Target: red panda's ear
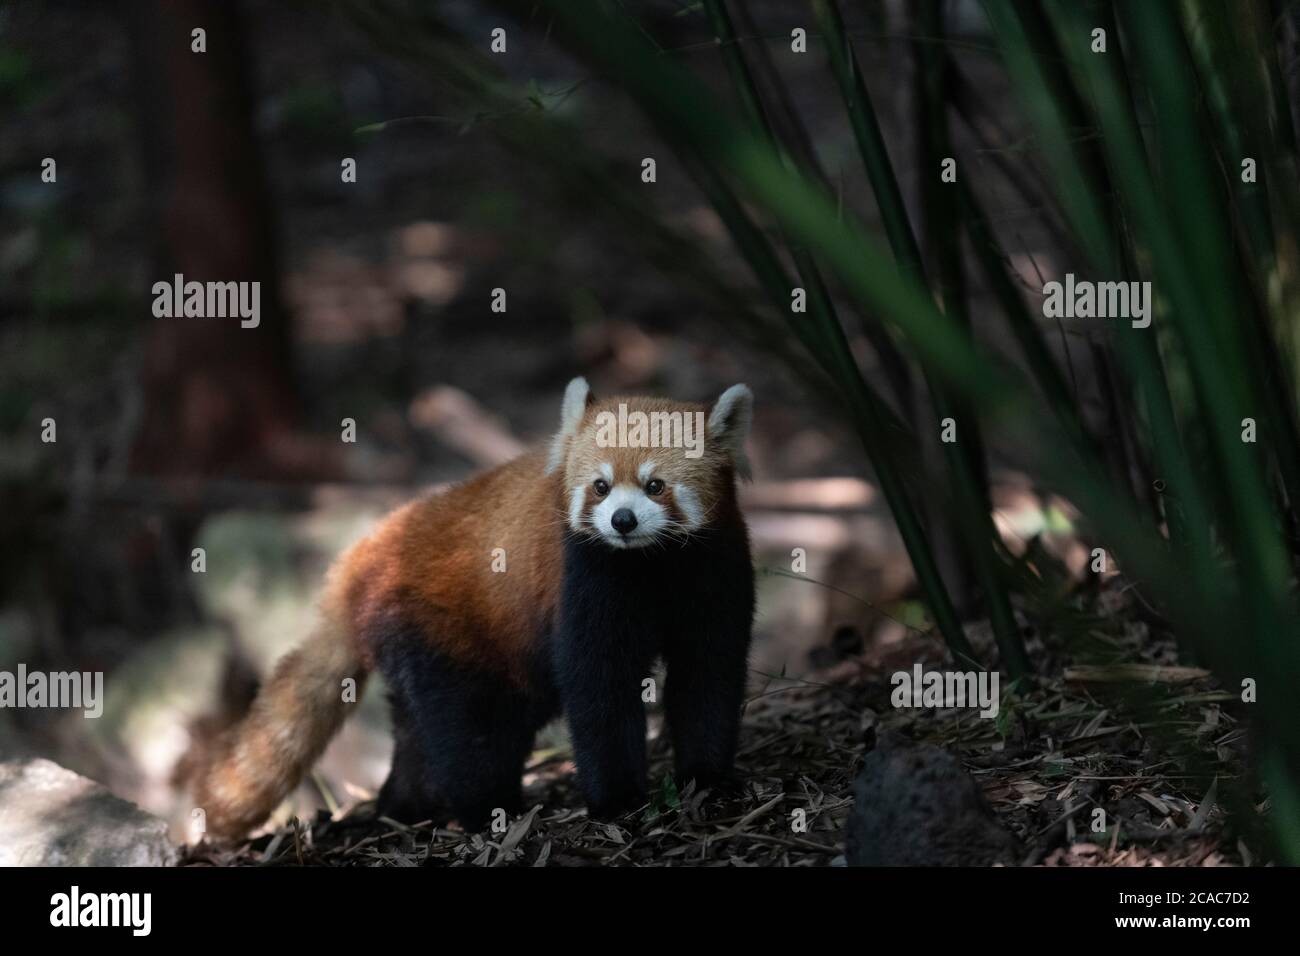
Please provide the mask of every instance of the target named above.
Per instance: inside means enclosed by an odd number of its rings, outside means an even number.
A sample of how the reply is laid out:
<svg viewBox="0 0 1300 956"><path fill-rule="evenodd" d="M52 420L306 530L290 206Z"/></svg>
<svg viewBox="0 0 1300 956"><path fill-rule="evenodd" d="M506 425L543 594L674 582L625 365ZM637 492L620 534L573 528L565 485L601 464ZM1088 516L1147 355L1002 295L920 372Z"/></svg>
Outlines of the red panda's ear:
<svg viewBox="0 0 1300 956"><path fill-rule="evenodd" d="M750 467L744 446L750 430L753 408L753 394L745 384L736 384L724 391L710 410L707 425L707 436L729 454L738 476L748 480L751 476Z"/></svg>
<svg viewBox="0 0 1300 956"><path fill-rule="evenodd" d="M576 377L571 380L566 388L561 408L561 426L552 441L545 472L549 475L557 471L563 462L568 439L576 433L588 406L594 399L587 381L582 377Z"/></svg>

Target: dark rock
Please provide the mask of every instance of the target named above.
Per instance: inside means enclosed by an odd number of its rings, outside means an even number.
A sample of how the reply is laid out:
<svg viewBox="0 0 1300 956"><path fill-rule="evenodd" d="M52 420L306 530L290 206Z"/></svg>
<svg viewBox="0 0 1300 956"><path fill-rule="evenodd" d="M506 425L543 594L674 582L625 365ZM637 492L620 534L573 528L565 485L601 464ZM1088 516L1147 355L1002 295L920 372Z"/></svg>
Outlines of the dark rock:
<svg viewBox="0 0 1300 956"><path fill-rule="evenodd" d="M854 787L855 804L847 827L846 862L852 866L987 866L995 863L1014 864L1022 857L1017 839L997 821L977 785L952 755L937 747L916 744L883 734L877 747L867 756Z"/></svg>

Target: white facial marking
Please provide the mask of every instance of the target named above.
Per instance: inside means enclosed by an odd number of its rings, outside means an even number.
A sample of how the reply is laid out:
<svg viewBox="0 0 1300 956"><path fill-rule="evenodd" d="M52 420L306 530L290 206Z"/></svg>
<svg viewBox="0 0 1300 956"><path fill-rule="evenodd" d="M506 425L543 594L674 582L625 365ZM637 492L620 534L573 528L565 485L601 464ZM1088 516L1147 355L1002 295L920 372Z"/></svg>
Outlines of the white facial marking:
<svg viewBox="0 0 1300 956"><path fill-rule="evenodd" d="M602 477L608 482L612 484L614 477L614 470L612 464L608 463L602 463L600 466L600 472Z"/></svg>
<svg viewBox="0 0 1300 956"><path fill-rule="evenodd" d="M704 518L703 511L698 495L687 484L679 483L673 487L673 495L679 509L682 513L687 530L693 530L699 527Z"/></svg>
<svg viewBox="0 0 1300 956"><path fill-rule="evenodd" d="M638 478L643 484L647 482L654 473L657 467L657 463L653 461L645 461L638 469Z"/></svg>
<svg viewBox="0 0 1300 956"><path fill-rule="evenodd" d="M653 501L639 488L624 484L616 486L592 511L591 522L606 542L617 548L632 548L641 547L651 542L668 522L667 512L662 506ZM612 515L621 508L630 508L637 520L636 527L625 535L617 531L612 524Z"/></svg>
<svg viewBox="0 0 1300 956"><path fill-rule="evenodd" d="M569 514L569 523L571 528L576 531L581 527L583 507L585 503L586 486L580 486L572 490L570 501Z"/></svg>

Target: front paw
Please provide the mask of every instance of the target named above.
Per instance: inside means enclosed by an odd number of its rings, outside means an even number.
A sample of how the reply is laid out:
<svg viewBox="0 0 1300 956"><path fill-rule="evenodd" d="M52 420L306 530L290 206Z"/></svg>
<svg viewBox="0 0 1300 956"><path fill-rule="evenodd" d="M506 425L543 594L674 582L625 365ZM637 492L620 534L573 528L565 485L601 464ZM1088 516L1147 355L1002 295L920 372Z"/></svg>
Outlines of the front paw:
<svg viewBox="0 0 1300 956"><path fill-rule="evenodd" d="M712 796L727 798L738 798L745 792L744 781L730 768L721 770L709 767L680 768L673 775L680 791L693 782L695 792L709 790Z"/></svg>
<svg viewBox="0 0 1300 956"><path fill-rule="evenodd" d="M615 821L645 806L647 802L646 788L629 785L618 789L590 795L587 801L589 818L604 821Z"/></svg>

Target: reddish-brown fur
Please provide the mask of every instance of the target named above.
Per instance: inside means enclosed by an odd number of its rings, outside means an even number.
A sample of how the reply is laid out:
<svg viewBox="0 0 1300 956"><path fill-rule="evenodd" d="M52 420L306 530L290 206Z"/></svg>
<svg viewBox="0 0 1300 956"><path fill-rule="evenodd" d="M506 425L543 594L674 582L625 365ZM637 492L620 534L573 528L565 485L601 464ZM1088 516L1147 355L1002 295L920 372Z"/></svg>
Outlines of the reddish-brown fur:
<svg viewBox="0 0 1300 956"><path fill-rule="evenodd" d="M365 645L366 636L382 633L379 620L396 612L452 660L505 673L522 682L531 644L549 628L559 595L569 487L577 485L597 461L610 461L617 481L635 481L637 467L648 458L661 463L659 473L670 480L664 504L671 509L673 481L690 479L707 513L727 489L718 484L717 449L706 449L704 458L686 458L680 448L597 448L590 426L600 411L616 411L621 402L641 411L707 412L704 405L618 395L589 405L560 475L544 475L545 455L540 448L443 492L404 506L386 518L373 533L346 553L330 572L329 589L336 596L346 630L358 639L357 652L368 667L373 665L373 648ZM496 548L503 549L508 573L494 573L492 557Z"/></svg>
<svg viewBox="0 0 1300 956"><path fill-rule="evenodd" d="M450 660L526 685L531 649L553 625L562 584L564 537L575 532L568 526L569 488L589 484L588 471L602 461L613 464L616 482L634 481L639 464L652 458L668 483L689 481L705 512L721 520L741 520L734 507L731 460L724 448L707 446L701 459L685 458L682 449L597 448L590 425L601 410L617 410L620 403L645 411L706 412L704 405L629 397L616 397L587 404L575 433L562 434L565 466L547 475L547 450L538 449L452 488L397 509L335 563L328 576L321 608L324 621L314 637L281 660L247 717L218 746L218 757L196 787L197 805L206 811L209 832L217 836L237 836L263 820L316 760L347 714L341 684L352 677L360 687L393 623L417 632ZM495 549L503 549L508 574L493 572ZM663 503L680 520L669 489Z"/></svg>
<svg viewBox="0 0 1300 956"><path fill-rule="evenodd" d="M558 479L543 475L544 455L539 449L439 494L401 508L383 521L376 531L345 554L331 574L330 588L338 593L346 627L359 640L358 653L371 666L375 648L366 645L365 635L381 634L380 619L396 613L453 660L524 679L523 664L532 643L553 618L562 570L562 541L565 530ZM508 573L493 572L494 552L502 548Z"/></svg>

